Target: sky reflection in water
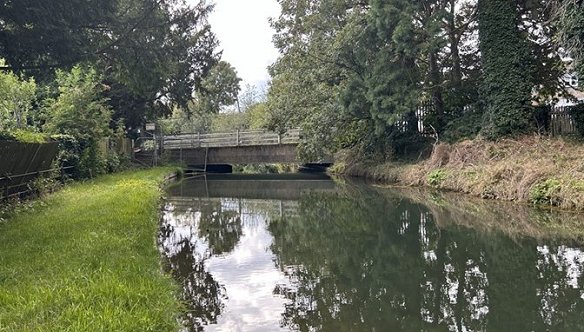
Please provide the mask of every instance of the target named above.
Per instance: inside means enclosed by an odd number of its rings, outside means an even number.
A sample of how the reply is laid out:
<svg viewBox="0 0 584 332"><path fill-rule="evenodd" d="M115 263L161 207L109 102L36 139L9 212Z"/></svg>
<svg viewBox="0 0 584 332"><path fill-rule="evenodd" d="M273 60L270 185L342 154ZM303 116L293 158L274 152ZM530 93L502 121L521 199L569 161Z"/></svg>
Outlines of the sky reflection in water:
<svg viewBox="0 0 584 332"><path fill-rule="evenodd" d="M189 310L184 319L186 331L275 331L283 330L315 331L584 331L584 252L580 243L564 239L538 239L528 236L513 236L497 230L487 232L467 227L477 220L444 223L444 209L438 211L389 189L381 189L354 184L336 186L318 180L311 185L298 185L298 179L254 180L189 180L170 190L164 213L159 241L169 269L182 286ZM235 188L241 188L241 197L222 197L224 191L233 196ZM265 199L272 194L278 199ZM455 218L446 212L446 218ZM200 194L204 187L207 195Z"/></svg>

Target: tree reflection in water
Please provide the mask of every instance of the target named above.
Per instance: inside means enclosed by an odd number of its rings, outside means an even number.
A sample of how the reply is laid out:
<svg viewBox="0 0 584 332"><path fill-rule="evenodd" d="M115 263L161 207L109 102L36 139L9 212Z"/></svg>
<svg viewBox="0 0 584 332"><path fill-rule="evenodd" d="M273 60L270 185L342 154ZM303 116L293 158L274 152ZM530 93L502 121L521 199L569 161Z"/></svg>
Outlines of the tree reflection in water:
<svg viewBox="0 0 584 332"><path fill-rule="evenodd" d="M276 256L275 263L289 278L290 284L276 286L273 293L288 298L281 324L293 330L380 331L583 331L584 296L582 281L584 254L581 249L550 245L540 245L535 239L512 239L496 232L487 234L452 225L441 229L437 227L428 208L399 197L381 199L376 193L366 190L351 194L314 194L301 198L299 216L293 220L274 218L268 227L275 237L271 249Z"/></svg>
<svg viewBox="0 0 584 332"><path fill-rule="evenodd" d="M176 280L180 282L182 288L183 300L187 306L187 312L183 315L184 325L191 331L203 331L203 326L216 323L217 319L224 307L223 300L226 300L225 288L219 284L205 268L205 262L212 256L230 252L237 244L242 233L241 221L238 214L233 211L221 212L221 204L204 204L196 211L188 210L181 213L174 213L174 208L168 205L164 214L159 234L159 245L166 260L167 268Z"/></svg>
<svg viewBox="0 0 584 332"><path fill-rule="evenodd" d="M225 290L205 268L205 262L215 256L228 257L249 231L241 220L241 204L245 204L246 218L255 213L272 236L265 245L272 253L275 266L285 281L273 285L273 296L285 300L279 325L272 328L300 331L584 331L582 316L584 312L584 255L582 244L568 240L542 240L521 236L513 237L497 231L486 232L454 223L436 222L438 217L443 221L449 217L396 193L385 195L366 186L351 186L337 192L304 193L294 204L266 200L239 200L240 208L229 206L226 199L210 200L180 211L167 211L161 228L160 243L172 273L182 284L189 311L185 318L190 330L197 331L206 325L216 324L219 316L229 304ZM249 294L255 293L250 284Z"/></svg>

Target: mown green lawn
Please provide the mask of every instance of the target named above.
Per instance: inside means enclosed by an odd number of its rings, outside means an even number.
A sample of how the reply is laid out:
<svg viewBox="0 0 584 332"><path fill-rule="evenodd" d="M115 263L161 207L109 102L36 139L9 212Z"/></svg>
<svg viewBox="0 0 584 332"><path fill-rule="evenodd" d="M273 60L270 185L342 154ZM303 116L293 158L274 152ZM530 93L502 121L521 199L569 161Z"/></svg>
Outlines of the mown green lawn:
<svg viewBox="0 0 584 332"><path fill-rule="evenodd" d="M71 185L43 200L44 204L36 204L31 211L19 213L0 225L0 331L175 331L179 329L177 319L182 307L176 296L177 289L171 278L161 272L160 257L156 247L160 191L159 186L164 176L174 170L159 168L150 170L132 171L101 177L95 180Z"/></svg>

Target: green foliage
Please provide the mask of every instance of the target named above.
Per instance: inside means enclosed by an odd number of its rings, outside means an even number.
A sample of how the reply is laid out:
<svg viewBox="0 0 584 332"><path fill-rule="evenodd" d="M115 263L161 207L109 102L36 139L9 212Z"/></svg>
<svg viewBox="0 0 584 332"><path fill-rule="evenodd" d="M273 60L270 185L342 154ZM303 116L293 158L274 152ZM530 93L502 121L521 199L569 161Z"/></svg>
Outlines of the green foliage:
<svg viewBox="0 0 584 332"><path fill-rule="evenodd" d="M118 154L110 151L107 155L105 163L105 167L107 172L110 173L114 173L123 170L123 163Z"/></svg>
<svg viewBox="0 0 584 332"><path fill-rule="evenodd" d="M46 109L47 117L44 127L45 131L52 134L66 134L85 141L95 141L108 136L111 132L109 128L111 117L111 111L108 107L105 99L100 95L103 91L99 76L94 69L76 66L69 72L57 71L58 98L46 100Z"/></svg>
<svg viewBox="0 0 584 332"><path fill-rule="evenodd" d="M273 79L268 96L268 128L281 132L293 127L302 127L306 135L300 147L301 155L314 156L349 148L361 154L380 154L380 160L411 149L405 146L418 144L417 129L410 121L404 134L405 119L421 105L431 104L424 120L425 130L451 141L474 137L480 129L483 135L492 138L522 134L533 130L532 98L547 102L560 91L559 77L562 73L561 61L552 38L556 27L549 19L551 7L544 0L500 1L427 0L413 1L400 0L334 1L279 0L283 14L272 23L277 32L274 41L282 55L271 68Z"/></svg>
<svg viewBox="0 0 584 332"><path fill-rule="evenodd" d="M268 114L267 105L264 101L259 103L256 103L248 107L245 114L246 116L249 129L265 129L268 125Z"/></svg>
<svg viewBox="0 0 584 332"><path fill-rule="evenodd" d="M172 115L168 118L158 122L160 126L162 133L167 134L191 133L204 132L209 130L213 116L213 114L205 113L196 113L190 114L181 107L175 107L173 110Z"/></svg>
<svg viewBox="0 0 584 332"><path fill-rule="evenodd" d="M425 120L440 132L448 121L446 113L476 101L476 88L480 67L470 33L476 30L474 5L460 1L426 1L380 0L364 3L360 1L326 1L310 2L299 0L281 0L283 15L272 23L277 31L274 42L283 55L271 69L273 79L268 96L269 129L283 132L288 128L301 126L306 134L300 149L302 155L314 157L333 153L341 149L350 148L361 153L380 153L382 159L396 152L411 150L403 147L408 135L414 146L420 140L415 134L418 128L411 128L415 131L404 136L400 128L407 116L423 101L435 102L435 114L430 114L435 121Z"/></svg>
<svg viewBox="0 0 584 332"><path fill-rule="evenodd" d="M353 47L360 37L364 12L363 2L349 0L343 1L326 1L312 2L301 0L281 0L282 12L280 18L272 23L277 32L273 40L282 54L281 58L270 68L273 79L268 93L267 108L267 128L282 133L291 128L302 127L305 139L300 149L303 158L317 160L337 151L339 140L354 146L356 141L348 142L343 137L344 128L354 128L353 123L359 121L354 116L345 111L340 98L348 83L348 75L359 69L357 64L343 58L361 50ZM367 109L362 109L363 118L367 116Z"/></svg>
<svg viewBox="0 0 584 332"><path fill-rule="evenodd" d="M206 19L213 6L204 1L189 4L185 1L167 0L82 0L60 1L24 0L3 3L0 18L2 25L0 36L0 57L6 58L8 67L17 72L36 77L37 81L48 82L52 79L54 69L68 70L78 63L89 63L100 72L109 88L108 95L116 119L125 118L128 129L137 129L146 119L170 112L169 105L177 104L186 107L196 87L200 87L202 80L219 58L216 48L218 43Z"/></svg>
<svg viewBox="0 0 584 332"><path fill-rule="evenodd" d="M529 196L530 202L535 205L545 205L556 206L562 203L558 199L556 193L562 188L562 184L559 180L555 179L548 179L544 181L536 184L530 189Z"/></svg>
<svg viewBox="0 0 584 332"><path fill-rule="evenodd" d="M202 81L201 87L199 90L198 105L200 109L198 113L218 113L223 107L232 105L237 101L237 97L240 90L239 83L241 80L237 75L235 68L225 61L221 61L212 67L210 71Z"/></svg>
<svg viewBox="0 0 584 332"><path fill-rule="evenodd" d="M34 103L36 99L36 84L33 78L27 79L22 78L10 72L4 72L0 71L0 130L5 132L17 129L26 128L34 124L35 117L32 112ZM4 65L4 61L0 59L0 66Z"/></svg>
<svg viewBox="0 0 584 332"><path fill-rule="evenodd" d="M481 88L485 106L484 126L481 133L487 138L494 139L501 137L519 135L527 132L531 129L531 108L530 103L533 84L533 69L528 47L525 40L521 38L517 23L517 12L515 1L507 0L478 0L480 47L484 72L483 80Z"/></svg>
<svg viewBox="0 0 584 332"><path fill-rule="evenodd" d="M211 132L232 132L236 130L245 130L249 128L247 114L234 112L230 112L226 113L217 114L213 117L210 129Z"/></svg>
<svg viewBox="0 0 584 332"><path fill-rule="evenodd" d="M584 104L579 104L570 108L570 115L571 115L576 127L577 133L580 138L584 138Z"/></svg>
<svg viewBox="0 0 584 332"><path fill-rule="evenodd" d="M445 126L444 135L440 138L447 142L454 142L467 139L473 139L481 130L483 122L483 113L476 110L471 110L467 111L461 112L458 115L454 116L452 120Z"/></svg>
<svg viewBox="0 0 584 332"><path fill-rule="evenodd" d="M265 103L259 102L249 106L241 112L225 112L213 114L214 113L194 113L189 116L182 108L175 108L171 117L165 120L159 121L163 133L168 134L191 133L224 132L231 132L237 130L261 130L266 128L269 120Z"/></svg>
<svg viewBox="0 0 584 332"><path fill-rule="evenodd" d="M33 131L21 129L17 129L10 132L11 136L17 141L25 143L46 143L48 140L48 135L41 133Z"/></svg>
<svg viewBox="0 0 584 332"><path fill-rule="evenodd" d="M558 23L558 30L557 35L560 47L564 48L575 61L574 66L580 78L580 85L584 87L584 1L576 0L553 1L556 6L555 18Z"/></svg>
<svg viewBox="0 0 584 332"><path fill-rule="evenodd" d="M234 169L234 173L255 174L272 174L289 173L297 171L296 166L287 164L260 164L258 165L249 164L245 165L235 165Z"/></svg>
<svg viewBox="0 0 584 332"><path fill-rule="evenodd" d="M446 179L448 175L446 170L442 169L435 169L428 174L427 178L428 184L429 184L434 187L439 187Z"/></svg>
<svg viewBox="0 0 584 332"><path fill-rule="evenodd" d="M48 136L44 134L33 131L22 129L17 129L7 132L0 132L0 140L16 141L24 143L44 143L48 141Z"/></svg>
<svg viewBox="0 0 584 332"><path fill-rule="evenodd" d="M56 98L46 100L46 121L43 127L46 132L55 135L67 135L65 146L59 159L63 161L62 166L74 166L76 177L92 177L105 172L105 157L98 143L113 133L110 129L111 112L104 99L101 95L103 87L95 70L76 66L69 72L57 71L57 79L59 94Z"/></svg>
<svg viewBox="0 0 584 332"><path fill-rule="evenodd" d="M77 166L79 162L82 149L80 142L75 137L68 135L52 135L50 138L58 142L59 146L57 155L55 161L57 165L64 168L68 168L66 171L67 174L73 174L77 177L80 177ZM75 167L72 169L68 169L70 167Z"/></svg>

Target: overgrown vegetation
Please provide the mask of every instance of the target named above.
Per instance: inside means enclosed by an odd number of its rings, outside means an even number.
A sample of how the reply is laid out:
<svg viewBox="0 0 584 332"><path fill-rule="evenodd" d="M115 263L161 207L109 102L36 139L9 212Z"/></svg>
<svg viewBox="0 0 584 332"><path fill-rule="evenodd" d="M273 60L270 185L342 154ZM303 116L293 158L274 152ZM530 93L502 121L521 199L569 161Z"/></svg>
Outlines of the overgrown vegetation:
<svg viewBox="0 0 584 332"><path fill-rule="evenodd" d="M428 174L427 179L428 184L434 187L439 187L444 181L447 177L447 174L445 170L441 169L435 169Z"/></svg>
<svg viewBox="0 0 584 332"><path fill-rule="evenodd" d="M576 127L577 133L579 137L579 138L584 139L584 104L580 104L570 109L570 115L571 115Z"/></svg>
<svg viewBox="0 0 584 332"><path fill-rule="evenodd" d="M70 1L66 3L26 0L15 2L0 2L0 138L34 143L57 139L60 143L59 166L74 166L74 178L87 178L120 168L124 157L111 152L116 149L107 149L106 139L112 142L123 136L135 138L142 134L143 124L171 115L173 110L178 110L188 118L195 114L209 116L234 103L240 90L236 71L229 63L222 61L217 41L206 18L214 7L205 1L153 0Z"/></svg>
<svg viewBox="0 0 584 332"><path fill-rule="evenodd" d="M567 139L551 139L538 136L526 136L519 139L507 139L496 142L485 140L470 140L452 144L438 144L429 159L412 163L389 162L380 165L363 163L352 163L351 158L346 159L347 163L340 163L334 172L367 177L380 181L405 185L414 185L429 186L444 190L467 193L478 197L528 203L538 206L556 207L562 209L584 211L584 163L581 157L584 152L584 147L579 141Z"/></svg>
<svg viewBox="0 0 584 332"><path fill-rule="evenodd" d="M517 20L516 1L500 0L478 0L478 13L480 51L482 56L483 74L481 88L482 100L485 105L485 110L482 133L486 138L495 139L500 137L517 136L530 131L531 115L530 101L534 83L531 76L533 71L527 41L521 36Z"/></svg>
<svg viewBox="0 0 584 332"><path fill-rule="evenodd" d="M422 123L413 115L413 111L424 109L422 118L425 137L451 142L478 137L494 140L534 133L538 129L533 105L545 105L562 95L566 84L560 79L568 69L563 59L565 43L557 36L568 27L574 28L580 14L574 9L582 6L576 1L551 1L555 4L567 3L573 15L566 19L571 24L561 24L551 19L554 6L548 1L475 0L405 0L333 1L279 0L283 14L272 23L277 32L274 40L282 55L271 68L273 79L268 96L268 127L281 131L287 128L303 127L306 139L300 147L306 159L317 159L327 154L349 149L357 160L373 157L380 160L399 159L405 146L418 144ZM574 33L566 34L574 40Z"/></svg>
<svg viewBox="0 0 584 332"><path fill-rule="evenodd" d="M172 169L153 169L148 171L126 172L72 185L40 201L28 202L0 221L0 330L5 331L174 331L179 329L177 318L182 308L176 297L176 286L169 276L162 275L159 254L154 241L158 230L159 186L164 175L170 173Z"/></svg>
<svg viewBox="0 0 584 332"><path fill-rule="evenodd" d="M92 67L76 66L69 71L56 70L55 89L40 90L33 79L26 81L10 72L0 73L0 92L9 95L15 91L25 90L27 98L23 98L23 93L15 93L21 99L14 100L7 97L0 105L0 139L17 141L27 143L41 143L58 140L60 149L55 167L73 167L71 174L76 178L87 178L119 169L119 160L124 158L105 146L107 139L124 137L123 125L112 122L112 110L103 94L105 89L102 83L102 78Z"/></svg>

